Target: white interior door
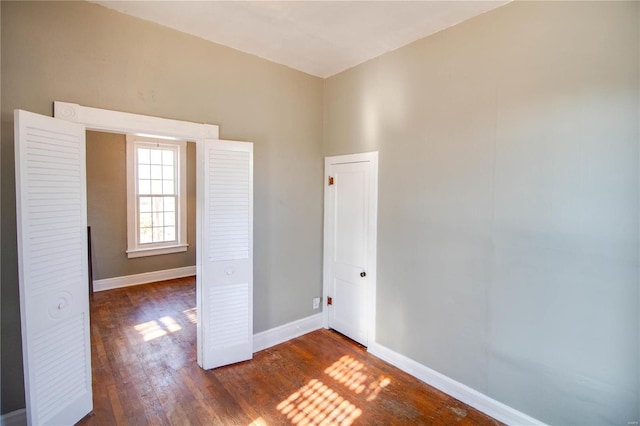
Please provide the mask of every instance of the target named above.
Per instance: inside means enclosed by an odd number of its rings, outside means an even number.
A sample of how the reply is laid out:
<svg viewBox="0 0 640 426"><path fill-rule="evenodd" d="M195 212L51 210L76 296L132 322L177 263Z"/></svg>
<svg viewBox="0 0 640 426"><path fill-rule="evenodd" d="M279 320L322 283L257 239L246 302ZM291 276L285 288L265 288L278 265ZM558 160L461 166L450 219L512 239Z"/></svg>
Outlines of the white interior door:
<svg viewBox="0 0 640 426"><path fill-rule="evenodd" d="M199 282L197 293L198 321L198 363L202 368L208 369L249 359L253 356L253 147L252 143L214 140L200 140L198 144L198 203L202 203L198 211L198 229L197 278Z"/></svg>
<svg viewBox="0 0 640 426"><path fill-rule="evenodd" d="M72 425L92 410L92 391L89 316L85 159L85 126L23 111L15 110L16 203L20 300L27 417L29 425Z"/></svg>
<svg viewBox="0 0 640 426"><path fill-rule="evenodd" d="M375 245L377 174L377 156L363 154L364 157L352 156L334 157L328 158L326 163L327 185L325 212L325 288L328 318L328 326L362 344L367 347L374 323Z"/></svg>

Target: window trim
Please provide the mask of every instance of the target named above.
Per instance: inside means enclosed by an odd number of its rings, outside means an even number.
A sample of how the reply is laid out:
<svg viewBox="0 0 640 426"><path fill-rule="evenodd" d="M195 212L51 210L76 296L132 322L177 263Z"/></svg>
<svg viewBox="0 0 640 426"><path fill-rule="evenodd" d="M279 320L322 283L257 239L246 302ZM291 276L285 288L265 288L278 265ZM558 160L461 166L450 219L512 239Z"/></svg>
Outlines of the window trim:
<svg viewBox="0 0 640 426"><path fill-rule="evenodd" d="M126 173L127 195L127 248L126 253L128 258L135 258L181 252L185 252L188 248L187 237L187 220L186 147L186 141L172 138L141 136L137 134L126 134ZM139 243L139 219L136 184L137 180L137 166L136 149L137 142L177 146L177 159L176 163L178 167L177 178L178 199L176 212L178 216L177 220L176 241L167 244L161 243L147 243L143 245Z"/></svg>

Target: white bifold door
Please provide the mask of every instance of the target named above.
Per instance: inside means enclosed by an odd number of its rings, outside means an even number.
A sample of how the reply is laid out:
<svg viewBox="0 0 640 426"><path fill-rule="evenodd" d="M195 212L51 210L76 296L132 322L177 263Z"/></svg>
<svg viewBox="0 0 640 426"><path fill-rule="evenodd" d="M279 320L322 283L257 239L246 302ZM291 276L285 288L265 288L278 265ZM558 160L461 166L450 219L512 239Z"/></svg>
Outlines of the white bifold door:
<svg viewBox="0 0 640 426"><path fill-rule="evenodd" d="M253 144L246 142L211 140L200 140L198 144L198 203L202 205L198 211L197 296L198 318L198 363L202 368L207 369L250 359L253 353L253 166Z"/></svg>
<svg viewBox="0 0 640 426"><path fill-rule="evenodd" d="M72 425L92 411L92 386L89 318L86 189L85 125L17 110L15 116L16 198L19 280L27 420L32 425ZM253 147L252 143L198 139L197 144L197 256L198 364L206 369L250 359L253 353ZM127 119L145 123L149 117L126 114ZM118 131L117 125L108 125L111 130ZM106 111L109 118L115 113Z"/></svg>
<svg viewBox="0 0 640 426"><path fill-rule="evenodd" d="M27 418L30 425L73 425L92 410L92 392L89 317L85 159L85 126L18 110L15 114L16 195L20 301Z"/></svg>

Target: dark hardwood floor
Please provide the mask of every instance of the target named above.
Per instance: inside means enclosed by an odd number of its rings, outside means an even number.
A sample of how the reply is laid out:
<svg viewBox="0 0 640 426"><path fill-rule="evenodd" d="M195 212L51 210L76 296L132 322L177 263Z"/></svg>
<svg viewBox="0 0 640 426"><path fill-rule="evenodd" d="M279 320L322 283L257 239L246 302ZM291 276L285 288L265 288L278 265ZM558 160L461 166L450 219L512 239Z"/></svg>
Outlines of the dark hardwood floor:
<svg viewBox="0 0 640 426"><path fill-rule="evenodd" d="M195 282L193 277L95 293L91 302L91 329L94 397L94 412L81 421L80 425L189 425L278 425L282 424L313 425L355 424L368 425L495 425L500 423L372 356L362 347L335 332L320 330L257 353L251 361L205 372L196 365L196 335Z"/></svg>

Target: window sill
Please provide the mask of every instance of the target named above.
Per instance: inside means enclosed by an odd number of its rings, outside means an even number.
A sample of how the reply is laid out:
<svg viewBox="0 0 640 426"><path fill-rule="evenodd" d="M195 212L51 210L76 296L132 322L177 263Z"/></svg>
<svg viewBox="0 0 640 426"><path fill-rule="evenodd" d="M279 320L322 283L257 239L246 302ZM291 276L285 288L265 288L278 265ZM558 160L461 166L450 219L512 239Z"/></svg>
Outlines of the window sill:
<svg viewBox="0 0 640 426"><path fill-rule="evenodd" d="M181 252L185 252L188 248L188 244L180 244L176 245L162 247L148 248L127 250L126 252L128 258L134 258L150 256L168 254Z"/></svg>

